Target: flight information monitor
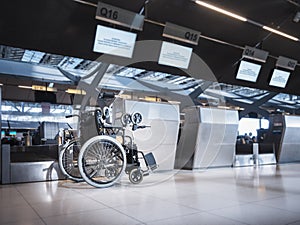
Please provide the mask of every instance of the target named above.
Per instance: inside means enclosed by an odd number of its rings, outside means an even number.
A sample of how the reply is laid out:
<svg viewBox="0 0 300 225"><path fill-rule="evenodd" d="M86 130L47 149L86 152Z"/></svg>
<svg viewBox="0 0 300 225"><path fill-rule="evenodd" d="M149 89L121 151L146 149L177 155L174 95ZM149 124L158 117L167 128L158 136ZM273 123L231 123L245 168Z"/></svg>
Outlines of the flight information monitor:
<svg viewBox="0 0 300 225"><path fill-rule="evenodd" d="M237 79L253 82L256 82L257 79L262 65L254 63L243 60L242 60L239 67L236 78Z"/></svg>
<svg viewBox="0 0 300 225"><path fill-rule="evenodd" d="M97 27L93 51L101 53L104 53L128 58L132 58L132 55L134 50L136 38L137 34L129 32L112 28L99 25Z"/></svg>
<svg viewBox="0 0 300 225"><path fill-rule="evenodd" d="M272 86L278 87L285 88L286 85L288 81L290 74L291 73L283 70L275 69L274 69L269 85Z"/></svg>
<svg viewBox="0 0 300 225"><path fill-rule="evenodd" d="M162 45L160 54L158 62L159 64L180 68L187 69L189 66L190 61L192 54L192 48L187 47L172 43L167 42L163 42Z"/></svg>

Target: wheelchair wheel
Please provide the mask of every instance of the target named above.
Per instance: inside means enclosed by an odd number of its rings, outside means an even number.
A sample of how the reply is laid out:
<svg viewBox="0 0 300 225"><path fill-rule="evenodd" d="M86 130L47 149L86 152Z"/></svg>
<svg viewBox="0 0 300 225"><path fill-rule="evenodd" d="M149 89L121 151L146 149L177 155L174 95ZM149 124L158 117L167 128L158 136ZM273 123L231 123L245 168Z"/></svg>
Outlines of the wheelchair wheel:
<svg viewBox="0 0 300 225"><path fill-rule="evenodd" d="M62 173L70 179L78 182L83 181L83 179L79 171L78 166L78 157L80 149L80 144L79 140L75 139L76 140L73 140L65 146L59 155L59 165L62 172Z"/></svg>
<svg viewBox="0 0 300 225"><path fill-rule="evenodd" d="M90 139L83 145L79 155L78 160L79 170L84 180L89 184L95 187L102 188L111 186L117 182L120 178L125 169L126 163L126 157L125 152L121 144L113 138L109 136L99 135L101 136L96 136Z"/></svg>
<svg viewBox="0 0 300 225"><path fill-rule="evenodd" d="M139 168L136 168L132 169L129 173L129 178L130 182L134 184L138 184L142 182L143 178L143 174L141 169Z"/></svg>

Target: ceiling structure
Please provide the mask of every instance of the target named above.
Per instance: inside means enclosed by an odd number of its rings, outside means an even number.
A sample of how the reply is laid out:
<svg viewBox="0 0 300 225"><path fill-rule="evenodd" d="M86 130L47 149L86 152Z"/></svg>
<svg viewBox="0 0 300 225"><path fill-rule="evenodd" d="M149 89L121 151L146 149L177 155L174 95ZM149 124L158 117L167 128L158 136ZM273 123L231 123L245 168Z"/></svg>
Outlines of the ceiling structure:
<svg viewBox="0 0 300 225"><path fill-rule="evenodd" d="M209 82L204 80L182 75L175 75L130 67L111 65L105 74L98 87L99 91L108 91L133 93L137 96L148 96L157 97L165 101L176 101L181 102L181 109L196 104L239 109L243 109L242 116L246 116L250 112L258 112L262 116L267 117L269 112L279 110L294 114L300 114L300 97L295 95L271 92L264 90L215 82ZM1 71L8 75L1 75L0 82L5 83L2 87L3 99L17 101L34 102L36 101L34 93L30 87L37 85L42 85L49 86L51 83L56 89L57 104L73 104L69 94L65 92L69 88L79 88L70 79L63 75L65 73L82 78L82 82L90 84L93 82L93 77L86 79L101 63L93 61L76 58L20 49L5 46L1 46L2 52L5 52L0 60ZM19 103L5 102L4 104L14 105L17 110ZM44 55L44 57L35 57L35 55ZM45 60L45 57L57 60ZM32 108L36 107L37 103L33 103Z"/></svg>
<svg viewBox="0 0 300 225"><path fill-rule="evenodd" d="M144 59L152 59L154 50L149 47L149 40L160 41L164 40L192 47L195 54L212 70L214 77L210 77L201 70L184 71L172 67L159 65L156 61L141 61L135 58L125 60L119 57L104 56L92 51L96 25L99 24L129 31L129 29L103 22L95 19L97 1L49 0L38 1L30 0L20 2L16 5L13 1L5 0L0 3L2 11L0 18L0 65L1 81L10 84L10 90L17 90L16 86L21 84L48 83L54 81L59 87L62 103L70 104L69 97L66 97L65 88L70 87L76 87L58 68L78 76L84 76L97 67L102 61L112 65L114 79L110 78L104 86L108 88L121 89L131 82L136 89L146 89L141 80L149 83L158 85L156 92L161 91L159 87L172 89L172 85L177 85L184 91L178 94L188 95L204 85L207 80L221 85L222 93L214 93L213 84L202 96L213 98L224 98L232 104L242 107L246 104L266 107L271 106L294 113L298 111L300 91L299 86L300 64L298 63L285 89L269 86L270 75L278 57L283 56L300 61L300 42L291 40L263 29L254 23L262 24L300 38L300 24L295 20L295 16L300 9L298 0L249 0L241 2L237 0L227 1L210 0L206 2L238 14L252 21L251 23L237 20L201 6L190 0L150 0L146 1L136 0L125 1L109 0L102 1L146 16L143 31L130 30L137 33L138 40L145 44L140 45L138 51L142 52ZM235 79L237 68L245 46L252 46L269 52L269 56L263 67L257 82L248 82ZM190 28L201 32L201 37L197 46L182 43L162 37L165 22L169 22ZM17 94L15 101L21 96L28 99L24 94ZM262 106L253 104L258 100L262 101ZM28 79L17 78L20 76Z"/></svg>

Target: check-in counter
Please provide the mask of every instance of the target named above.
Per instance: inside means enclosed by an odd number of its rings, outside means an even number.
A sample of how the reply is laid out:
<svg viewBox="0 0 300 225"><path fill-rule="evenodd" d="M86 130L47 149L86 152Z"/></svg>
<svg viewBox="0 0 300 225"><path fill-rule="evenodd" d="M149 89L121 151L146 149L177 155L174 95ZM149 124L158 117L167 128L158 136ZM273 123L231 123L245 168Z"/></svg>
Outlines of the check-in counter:
<svg viewBox="0 0 300 225"><path fill-rule="evenodd" d="M256 164L257 165L263 165L276 164L275 151L274 144L270 143L249 143L243 144L237 143L236 146L235 160L234 161L233 166L237 167L242 166L252 166Z"/></svg>
<svg viewBox="0 0 300 225"><path fill-rule="evenodd" d="M64 179L65 177L61 172L58 163L58 145L47 145L25 146L16 146L2 145L1 152L1 184L18 183L26 182L45 181L61 179Z"/></svg>
<svg viewBox="0 0 300 225"><path fill-rule="evenodd" d="M236 151L235 160L233 166L245 166L262 165L277 164L277 159L279 152L280 144L282 136L283 122L283 114L270 114L269 119L269 129L257 129L257 139L258 143L254 142L246 143L241 143L237 142L236 147Z"/></svg>
<svg viewBox="0 0 300 225"><path fill-rule="evenodd" d="M251 143L247 143L243 144L241 143L237 143L236 146L234 164L233 162L233 166L237 167L242 166L252 166L254 165L253 150L253 144Z"/></svg>
<svg viewBox="0 0 300 225"><path fill-rule="evenodd" d="M202 107L196 106L198 107L191 107L185 110L185 118L183 127L181 133L176 155L176 168L181 169L196 169L214 167L227 167L232 166L235 152L235 147L238 130L238 124L239 120L237 111L233 110L228 110L216 108Z"/></svg>
<svg viewBox="0 0 300 225"><path fill-rule="evenodd" d="M133 132L138 149L139 150L145 153L152 152L159 166L157 171L173 170L174 168L176 150L179 128L180 119L179 116L179 104L172 104L164 102L151 102L128 100L119 98L114 101L112 113L113 126L122 126L121 118L124 113L132 114L136 112L140 112L143 118L141 125L149 125L149 128L139 129ZM127 135L132 135L131 128L130 127L125 131Z"/></svg>
<svg viewBox="0 0 300 225"><path fill-rule="evenodd" d="M277 163L275 153L275 145L271 143L259 143L258 146L258 150L257 161L258 165L264 165L275 164Z"/></svg>
<svg viewBox="0 0 300 225"><path fill-rule="evenodd" d="M300 140L299 136L300 128L300 118L299 116L295 116L285 115L284 118L282 137L280 146L278 154L279 162L279 163L300 162Z"/></svg>

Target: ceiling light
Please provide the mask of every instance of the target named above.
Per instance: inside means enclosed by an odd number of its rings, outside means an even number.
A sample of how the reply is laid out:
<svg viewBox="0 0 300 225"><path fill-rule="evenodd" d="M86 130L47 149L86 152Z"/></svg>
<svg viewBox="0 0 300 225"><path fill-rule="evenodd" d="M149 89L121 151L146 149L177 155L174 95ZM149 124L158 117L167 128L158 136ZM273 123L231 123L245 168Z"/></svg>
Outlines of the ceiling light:
<svg viewBox="0 0 300 225"><path fill-rule="evenodd" d="M46 91L53 92L57 92L57 90L58 89L49 87L37 85L28 86L18 85L19 88L28 89L40 91Z"/></svg>
<svg viewBox="0 0 300 225"><path fill-rule="evenodd" d="M287 34L282 32L259 23L241 16L236 14L220 8L205 2L201 0L197 0L194 2L202 6L218 12L228 16L239 20L245 22L247 22L254 25L262 28L271 32L279 35L285 37L294 41L299 41L299 39L298 38ZM299 15L297 13L294 19L295 23L298 18L300 21L300 12ZM297 17L298 15L299 17L299 18ZM296 21L295 20L296 17Z"/></svg>
<svg viewBox="0 0 300 225"><path fill-rule="evenodd" d="M34 85L32 85L32 90L42 91L46 91L47 90L46 86Z"/></svg>
<svg viewBox="0 0 300 225"><path fill-rule="evenodd" d="M19 88L28 89L33 89L31 88L33 87L29 86L18 85Z"/></svg>
<svg viewBox="0 0 300 225"><path fill-rule="evenodd" d="M53 92L57 92L57 89L52 87L43 86L37 85L32 85L32 90L43 91Z"/></svg>
<svg viewBox="0 0 300 225"><path fill-rule="evenodd" d="M282 36L295 41L299 41L299 39L295 37L282 32L275 29L271 28L267 26L263 26L262 28L269 31L273 33L275 33Z"/></svg>
<svg viewBox="0 0 300 225"><path fill-rule="evenodd" d="M245 22L247 21L247 18L243 17L228 11L212 5L202 1L198 0L195 2L200 5L213 10L226 15L242 21Z"/></svg>
<svg viewBox="0 0 300 225"><path fill-rule="evenodd" d="M68 89L64 92L66 92L70 94L75 94L86 95L86 92L84 90L78 89Z"/></svg>
<svg viewBox="0 0 300 225"><path fill-rule="evenodd" d="M232 109L230 107L226 106L219 105L217 108L224 109Z"/></svg>
<svg viewBox="0 0 300 225"><path fill-rule="evenodd" d="M57 88L51 87L46 87L46 91L51 92L57 92Z"/></svg>

